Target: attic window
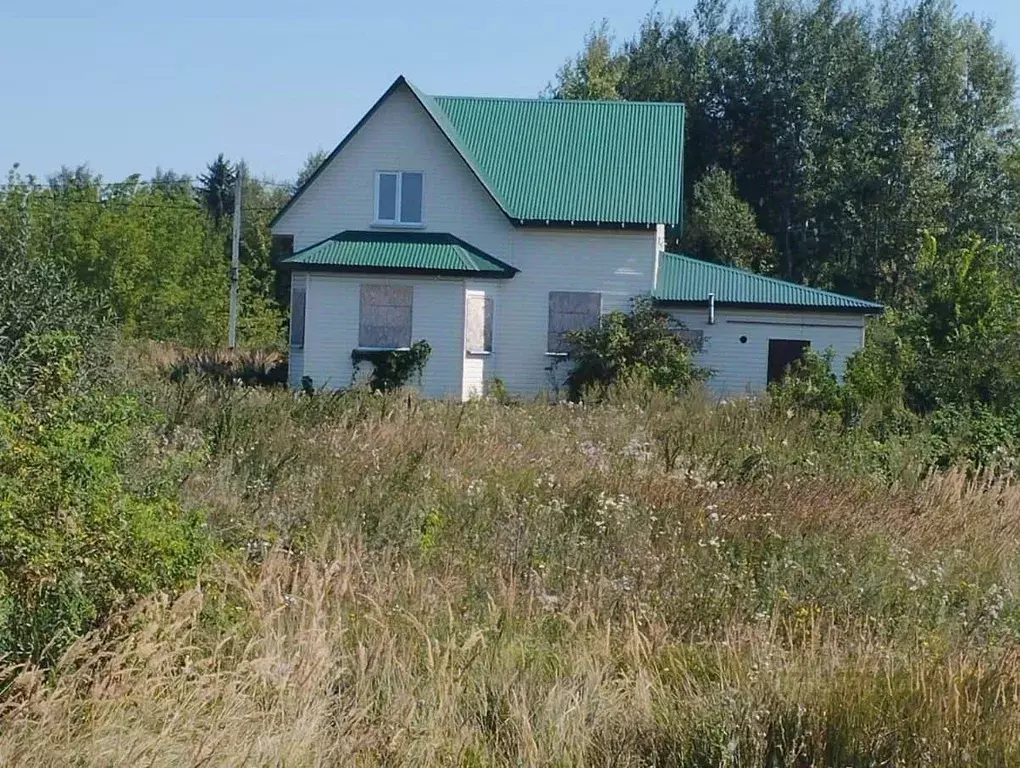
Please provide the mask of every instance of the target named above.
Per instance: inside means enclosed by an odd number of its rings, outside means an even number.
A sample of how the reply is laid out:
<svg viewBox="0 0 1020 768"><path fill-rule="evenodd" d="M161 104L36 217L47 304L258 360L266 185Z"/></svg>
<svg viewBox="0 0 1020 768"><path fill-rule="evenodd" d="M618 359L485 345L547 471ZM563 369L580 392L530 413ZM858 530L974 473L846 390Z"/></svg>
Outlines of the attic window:
<svg viewBox="0 0 1020 768"><path fill-rule="evenodd" d="M423 222L424 173L417 172L385 171L376 173L375 196L375 217L374 224L385 226L421 226Z"/></svg>

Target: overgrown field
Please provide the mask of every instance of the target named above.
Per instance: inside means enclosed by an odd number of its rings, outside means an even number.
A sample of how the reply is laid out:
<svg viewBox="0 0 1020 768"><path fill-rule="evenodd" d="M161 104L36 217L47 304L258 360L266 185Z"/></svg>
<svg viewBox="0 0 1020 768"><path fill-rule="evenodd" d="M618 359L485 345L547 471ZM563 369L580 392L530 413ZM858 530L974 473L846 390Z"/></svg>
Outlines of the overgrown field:
<svg viewBox="0 0 1020 768"><path fill-rule="evenodd" d="M8 668L0 713L0 765L58 766L567 765L745 766L1010 765L1020 760L1020 604L1017 600L1020 494L1009 482L956 471L928 474L916 444L875 441L819 417L799 417L766 401L718 403L699 393L680 399L626 387L599 405L506 402L434 403L406 395L303 395L149 373L128 385L157 415L126 449L124 485L141 498L183 484L183 507L205 516L214 553L189 587L145 601L70 648L54 669Z"/></svg>

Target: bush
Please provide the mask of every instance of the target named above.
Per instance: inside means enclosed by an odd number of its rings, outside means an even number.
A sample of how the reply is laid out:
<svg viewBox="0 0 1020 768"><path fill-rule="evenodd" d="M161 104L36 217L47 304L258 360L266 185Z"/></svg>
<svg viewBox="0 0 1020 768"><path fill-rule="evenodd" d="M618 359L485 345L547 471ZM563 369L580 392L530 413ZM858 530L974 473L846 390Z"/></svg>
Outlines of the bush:
<svg viewBox="0 0 1020 768"><path fill-rule="evenodd" d="M69 641L97 624L113 610L140 595L173 586L192 576L209 549L200 514L184 512L173 497L152 493L144 495L127 491L120 472L125 462L139 460L130 450L134 433L147 425L141 408L133 398L107 391L107 316L99 302L58 269L29 261L22 253L0 254L0 396L0 657L51 662Z"/></svg>
<svg viewBox="0 0 1020 768"><path fill-rule="evenodd" d="M270 351L208 350L182 353L163 366L172 381L179 381L189 376L197 375L224 383L240 382L247 386L285 386L288 378L288 361L283 355Z"/></svg>
<svg viewBox="0 0 1020 768"><path fill-rule="evenodd" d="M852 409L852 403L846 390L841 387L831 368L834 352L830 349L821 354L809 348L803 357L792 364L781 381L770 385L769 389L774 403L782 409L792 409L798 411L838 414L847 417Z"/></svg>
<svg viewBox="0 0 1020 768"><path fill-rule="evenodd" d="M605 388L625 380L640 379L657 388L678 393L686 391L695 383L708 378L710 372L694 364L692 351L679 335L684 326L668 314L656 309L650 297L641 297L634 300L631 312L615 311L602 316L599 326L571 332L568 336L571 346L570 359L573 365L567 381L571 399L576 400L588 389Z"/></svg>
<svg viewBox="0 0 1020 768"><path fill-rule="evenodd" d="M420 378L431 353L431 348L427 341L419 340L405 350L354 350L351 355L354 366L354 375L357 375L358 367L361 362L369 362L373 365L369 381L371 391L389 392L404 386L414 378Z"/></svg>
<svg viewBox="0 0 1020 768"><path fill-rule="evenodd" d="M142 498L124 490L119 469L140 416L137 405L128 398L95 394L52 402L44 413L23 407L0 408L0 655L49 661L74 637L92 627L117 607L142 594L174 586L192 576L208 549L200 514L184 512L172 498Z"/></svg>

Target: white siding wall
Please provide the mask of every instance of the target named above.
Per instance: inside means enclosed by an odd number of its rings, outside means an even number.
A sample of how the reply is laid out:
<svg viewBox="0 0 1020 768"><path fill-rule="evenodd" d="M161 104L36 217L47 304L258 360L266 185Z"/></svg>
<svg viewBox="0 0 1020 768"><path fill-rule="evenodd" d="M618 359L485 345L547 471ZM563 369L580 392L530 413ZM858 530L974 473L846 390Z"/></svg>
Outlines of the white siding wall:
<svg viewBox="0 0 1020 768"><path fill-rule="evenodd" d="M458 290L433 288L426 299L417 287L435 284L415 279L414 338L425 338L435 349L427 367L427 394L474 396L484 381L498 375L512 392L533 392L549 388L552 380L545 369L553 359L546 355L549 292L559 290L603 292L603 311L627 308L630 297L653 289L657 230L514 228L407 88L400 88L382 105L274 227L275 234L292 234L296 251L341 231L369 229L374 215L374 178L378 170L424 170L424 230L451 233L521 270L513 279L485 282L494 302L493 354L466 359L463 348L464 308L463 282ZM350 382L350 352L357 340L358 285L369 276L344 277L313 274L308 295L304 375L312 376L315 385L348 386ZM450 370L441 374L437 370L446 364ZM565 369L556 374L562 382Z"/></svg>
<svg viewBox="0 0 1020 768"><path fill-rule="evenodd" d="M306 332L302 374L311 377L315 387L344 388L351 385L354 372L350 354L358 345L360 297L361 283L412 285L414 289L412 311L412 340L426 339L433 349L424 372L421 389L429 397L460 397L462 392L463 324L463 280L388 278L369 275L340 275L313 273L308 276Z"/></svg>
<svg viewBox="0 0 1020 768"><path fill-rule="evenodd" d="M818 313L716 309L714 325L708 325L708 308L703 306L669 310L671 314L691 329L704 331L704 349L697 359L697 363L714 371L708 385L719 394L735 395L765 389L767 382L768 354L768 339L802 339L810 341L812 350L822 353L830 347L834 350L833 371L842 380L847 358L863 344L864 320L863 316L834 313ZM746 343L739 342L742 335L747 337Z"/></svg>
<svg viewBox="0 0 1020 768"><path fill-rule="evenodd" d="M275 233L293 235L295 252L344 230L369 230L374 218L375 173L384 170L424 171L424 231L450 232L499 258L508 251L513 227L442 133L406 87L401 87L385 101L273 228Z"/></svg>
<svg viewBox="0 0 1020 768"><path fill-rule="evenodd" d="M514 278L500 283L495 294L493 374L503 380L511 392L533 392L552 388L555 383L561 384L568 371L561 363L553 374L546 370L551 363L562 360L547 355L548 295L551 291L602 292L602 313L629 307L631 297L652 291L655 257L655 230L615 230L611 229L563 230L520 228L515 233L510 263L521 270Z"/></svg>

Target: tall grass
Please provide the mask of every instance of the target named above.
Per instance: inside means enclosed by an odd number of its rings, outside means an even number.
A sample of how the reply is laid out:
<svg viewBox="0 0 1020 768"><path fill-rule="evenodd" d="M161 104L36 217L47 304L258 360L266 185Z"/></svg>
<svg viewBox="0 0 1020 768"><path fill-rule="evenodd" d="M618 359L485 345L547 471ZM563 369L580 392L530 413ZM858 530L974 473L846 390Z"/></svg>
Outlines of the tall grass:
<svg viewBox="0 0 1020 768"><path fill-rule="evenodd" d="M82 765L619 765L734 766L1011 765L1020 759L1018 554L1020 550L1020 492L1004 480L961 472L929 473L920 447L908 441L878 445L819 420L776 411L767 401L718 404L701 393L678 402L646 391L624 391L599 406L481 402L462 404L423 402L413 396L299 395L188 378L134 382L166 418L158 431L140 437L129 482L152 483L150 464L174 467L186 503L205 510L224 553L189 592L151 600L71 650L55 672L20 669L0 710L0 765Z"/></svg>

